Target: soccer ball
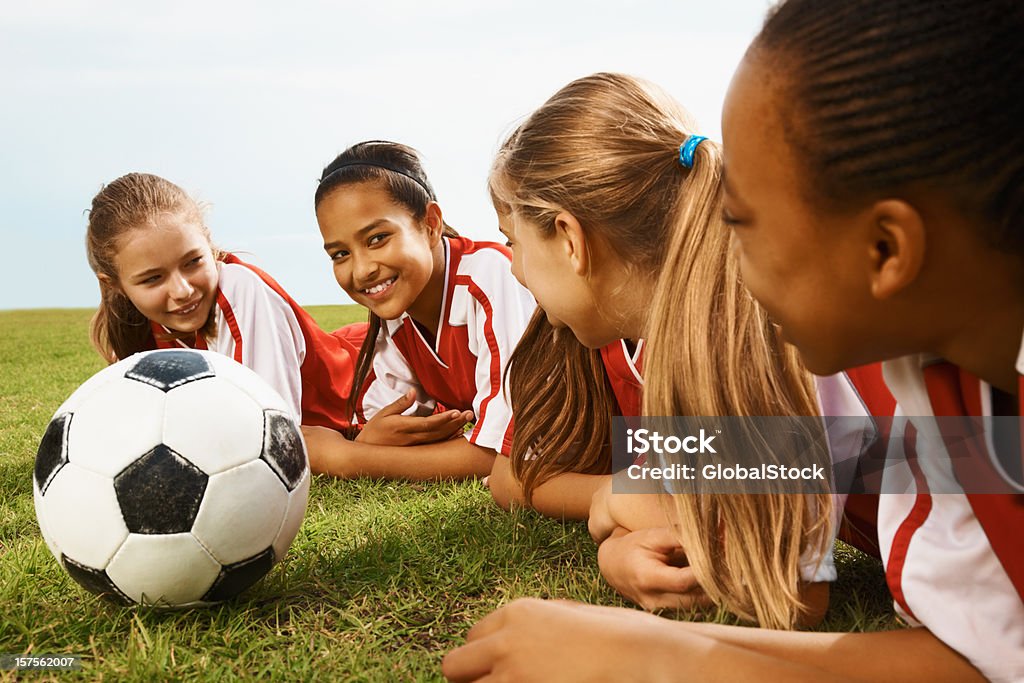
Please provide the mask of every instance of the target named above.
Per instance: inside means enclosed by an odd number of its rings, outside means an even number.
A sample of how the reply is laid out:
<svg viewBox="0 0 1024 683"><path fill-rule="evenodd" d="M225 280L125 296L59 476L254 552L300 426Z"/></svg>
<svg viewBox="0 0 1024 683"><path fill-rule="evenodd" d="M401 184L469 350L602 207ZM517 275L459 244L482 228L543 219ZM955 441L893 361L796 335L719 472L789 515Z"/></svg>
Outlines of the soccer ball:
<svg viewBox="0 0 1024 683"><path fill-rule="evenodd" d="M37 518L46 544L67 572L85 588L118 602L171 606L203 605L231 598L256 582L285 554L302 523L311 477L302 436L282 397L257 375L224 355L183 349L142 352L112 365L87 380L55 413L40 443L34 469L34 496Z"/></svg>

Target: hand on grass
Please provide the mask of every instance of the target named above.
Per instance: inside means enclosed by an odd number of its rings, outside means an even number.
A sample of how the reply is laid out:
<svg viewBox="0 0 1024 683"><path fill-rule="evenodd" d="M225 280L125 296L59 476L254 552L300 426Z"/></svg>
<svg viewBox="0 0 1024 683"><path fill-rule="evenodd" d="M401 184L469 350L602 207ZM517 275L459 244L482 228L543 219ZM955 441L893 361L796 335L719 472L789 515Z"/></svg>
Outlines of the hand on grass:
<svg viewBox="0 0 1024 683"><path fill-rule="evenodd" d="M598 561L602 574L608 583L623 596L648 611L683 610L708 607L713 604L697 582L690 567L684 566L685 555L671 528L648 528L630 532L624 529L615 530L601 545L598 552Z"/></svg>
<svg viewBox="0 0 1024 683"><path fill-rule="evenodd" d="M684 632L677 623L635 610L587 605L571 602L520 598L483 618L468 632L466 644L448 653L443 660L442 671L446 678L459 683L481 679L523 682L539 681L664 680L685 676L686 651L680 649L681 639L690 638L704 642L704 637Z"/></svg>
<svg viewBox="0 0 1024 683"><path fill-rule="evenodd" d="M367 444L391 446L406 446L432 443L449 439L460 434L464 426L475 418L472 411L464 411L450 410L439 414L423 417L400 414L414 404L416 394L414 389L410 389L401 397L381 410L364 425L356 440Z"/></svg>

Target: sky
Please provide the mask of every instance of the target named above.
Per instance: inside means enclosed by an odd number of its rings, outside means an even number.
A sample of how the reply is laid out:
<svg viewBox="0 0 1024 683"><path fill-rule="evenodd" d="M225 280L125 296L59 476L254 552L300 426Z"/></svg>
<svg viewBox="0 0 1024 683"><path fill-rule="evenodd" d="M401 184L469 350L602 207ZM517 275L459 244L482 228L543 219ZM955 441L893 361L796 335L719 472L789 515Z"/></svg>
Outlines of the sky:
<svg viewBox="0 0 1024 683"><path fill-rule="evenodd" d="M38 0L6 4L0 12L0 231L4 255L0 278L0 309L96 307L100 290L84 256L85 211L103 184L133 170L163 175L209 206L207 221L216 244L266 269L302 305L351 302L336 284L317 229L311 201L321 169L347 146L366 139L389 139L409 144L420 151L447 222L472 239L500 239L485 184L493 154L514 126L568 81L599 71L618 71L646 78L665 88L695 116L703 134L720 140L720 109L729 80L771 2L767 0L558 1L554 0L409 2L397 0L274 3L188 0L140 2Z"/></svg>

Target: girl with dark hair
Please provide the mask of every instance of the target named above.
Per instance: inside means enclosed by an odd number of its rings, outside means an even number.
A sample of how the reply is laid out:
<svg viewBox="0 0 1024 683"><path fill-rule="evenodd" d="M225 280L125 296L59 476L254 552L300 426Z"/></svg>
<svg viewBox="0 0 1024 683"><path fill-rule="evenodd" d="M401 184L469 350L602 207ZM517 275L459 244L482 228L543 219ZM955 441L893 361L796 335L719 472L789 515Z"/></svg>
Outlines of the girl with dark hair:
<svg viewBox="0 0 1024 683"><path fill-rule="evenodd" d="M508 453L511 446L512 416L503 383L506 364L533 311L534 299L512 276L508 248L492 242L474 242L458 235L444 220L433 189L413 148L391 142L367 141L348 148L324 169L314 200L317 219L337 282L353 300L369 308L369 331L359 353L352 382L351 407L362 425L393 403L408 398L405 415L429 416L444 407L441 417L455 434L468 420L474 423L464 434L448 440L393 446L393 434L366 426L352 442L329 430L306 429L305 434L313 471L346 478L359 476L416 479L461 478L486 475L492 470L496 452Z"/></svg>

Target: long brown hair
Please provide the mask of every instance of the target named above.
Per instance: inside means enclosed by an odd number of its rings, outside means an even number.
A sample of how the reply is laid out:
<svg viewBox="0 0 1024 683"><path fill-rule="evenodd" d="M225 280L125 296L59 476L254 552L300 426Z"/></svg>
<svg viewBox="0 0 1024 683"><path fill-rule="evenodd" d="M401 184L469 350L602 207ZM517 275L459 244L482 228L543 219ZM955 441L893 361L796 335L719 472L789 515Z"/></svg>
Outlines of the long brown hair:
<svg viewBox="0 0 1024 683"><path fill-rule="evenodd" d="M373 183L387 193L393 201L407 209L415 220L420 221L425 217L428 204L436 201L436 195L415 149L406 145L388 141L372 140L358 143L346 149L324 168L314 198L314 210L329 195L339 188L365 183ZM376 314L368 312L368 330L358 355L347 407L349 414L356 414L361 398L362 389L372 366L375 346L383 322ZM459 237L458 233L445 222L442 233L449 237Z"/></svg>
<svg viewBox="0 0 1024 683"><path fill-rule="evenodd" d="M526 501L530 503L535 488L556 475L568 472L591 474L608 474L611 470L611 453L609 443L612 415L616 413L616 405L599 350L585 348L569 330L551 327L542 309L537 309L512 354L506 369L508 390L515 417L515 428L510 457L511 472L522 486Z"/></svg>
<svg viewBox="0 0 1024 683"><path fill-rule="evenodd" d="M209 240L209 231L204 222L203 207L177 185L161 177L145 173L128 173L103 186L93 199L88 215L86 246L88 262L94 273L107 279L98 278L100 283L101 302L90 323L90 337L93 345L105 360L112 362L151 347L153 339L149 320L137 309L117 285L119 281L116 260L121 238L130 231L149 227L156 216L167 214L182 216L200 226ZM201 333L211 338L215 331L214 325L215 307L211 307L210 316ZM214 258L221 260L224 254L210 243Z"/></svg>
<svg viewBox="0 0 1024 683"><path fill-rule="evenodd" d="M813 380L742 285L737 264L730 249L730 234L721 219L721 150L710 140L698 145L691 170L678 163L679 146L695 130L690 118L678 104L651 84L620 74L601 73L570 82L536 111L508 138L497 155L489 186L498 211L515 212L549 235L558 211L569 211L589 233L600 237L640 277L658 274L646 325L644 415L817 415ZM778 495L674 495L679 514L681 538L697 577L711 597L735 613L773 627L792 627L801 608L797 590L801 550L824 545L831 498L826 494L812 496ZM510 380L516 429L512 466L537 481L569 468L555 456L574 452L571 429L561 429L558 444L538 436L561 419L580 416L577 387L549 385L526 415L519 407L533 384L548 378L590 377L595 357L565 352L567 368L557 375L544 375L546 349L517 351ZM517 462L527 450L533 452L534 465ZM592 469L597 457L589 453L579 464ZM599 437L607 438L606 422L593 421L605 430Z"/></svg>

